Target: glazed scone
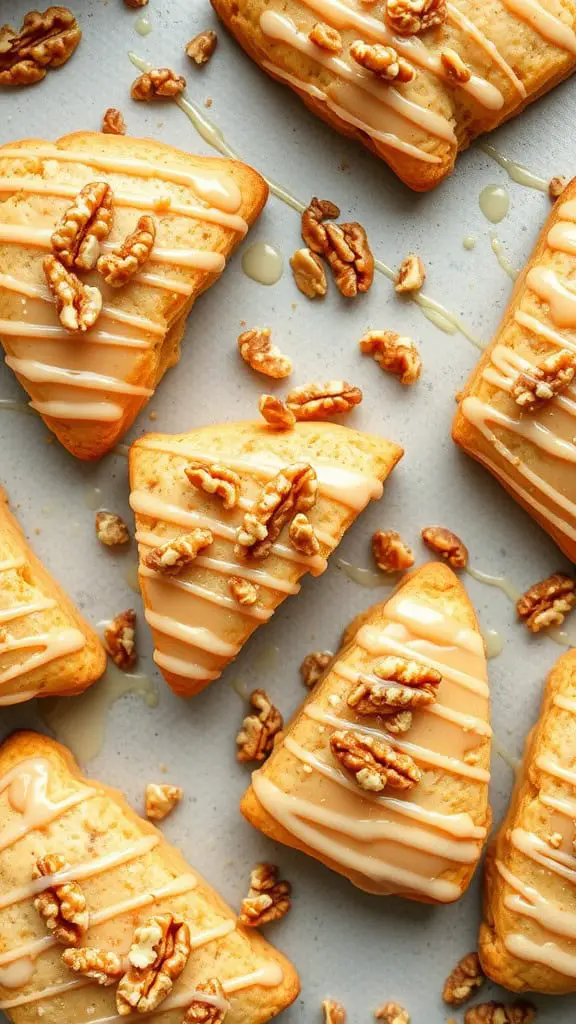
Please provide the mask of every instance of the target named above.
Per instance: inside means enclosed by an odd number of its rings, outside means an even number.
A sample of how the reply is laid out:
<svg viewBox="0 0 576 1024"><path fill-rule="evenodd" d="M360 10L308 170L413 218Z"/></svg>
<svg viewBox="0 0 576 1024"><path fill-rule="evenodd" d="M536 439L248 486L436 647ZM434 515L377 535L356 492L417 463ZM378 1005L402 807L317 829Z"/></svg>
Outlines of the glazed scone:
<svg viewBox="0 0 576 1024"><path fill-rule="evenodd" d="M290 86L317 115L348 136L354 137L382 158L407 185L418 191L430 190L451 172L458 153L480 134L496 127L572 73L576 63L576 6L572 0L560 4L557 0L461 0L457 3L443 0L304 0L211 0L213 7L250 56L273 77Z"/></svg>
<svg viewBox="0 0 576 1024"><path fill-rule="evenodd" d="M116 445L154 390L166 370L177 362L186 317L197 297L221 275L227 259L259 214L267 198L267 185L256 171L238 162L189 154L156 141L82 131L62 138L55 143L39 140L13 142L0 148L0 335L8 363L32 399L31 403L66 448L81 459L98 459ZM86 184L106 182L111 188L112 228L101 244L101 255L109 257L135 229L141 216L151 217L156 230L151 256L122 287L111 286L96 269L85 272L71 267L83 284L100 289L104 306L94 326L84 332L63 327L43 272L43 260L52 250L51 236L62 217Z"/></svg>
<svg viewBox="0 0 576 1024"><path fill-rule="evenodd" d="M516 284L499 330L459 397L459 407L453 427L453 438L465 451L488 468L519 503L543 526L570 559L576 561L576 382L571 381L576 365L576 293L572 285L576 268L576 179L572 180L554 207L529 261Z"/></svg>
<svg viewBox="0 0 576 1024"><path fill-rule="evenodd" d="M103 675L106 664L105 652L96 634L83 619L71 601L43 566L28 545L20 527L10 510L6 493L0 486L0 706L18 703L35 697L78 694Z"/></svg>
<svg viewBox="0 0 576 1024"><path fill-rule="evenodd" d="M450 568L441 563L430 563L406 576L392 597L356 619L343 638L343 645L263 766L255 772L240 807L249 821L271 838L304 851L345 876L359 888L381 895L396 894L423 902L443 904L457 900L466 891L482 851L491 819L488 797L490 753L489 696L484 649L476 617L463 587ZM377 764L365 760L366 749L357 744L370 744L399 775L382 786ZM361 758L357 766L340 755L344 749Z"/></svg>
<svg viewBox="0 0 576 1024"><path fill-rule="evenodd" d="M226 1024L263 1024L291 1003L299 991L298 977L291 964L255 931L242 928L232 911L152 824L139 818L117 791L82 777L69 751L49 739L31 732L15 734L0 748L0 819L0 1006L15 1024L28 1024L41 1018L44 1024L61 1024L90 1020L92 1024L108 1024L141 1018L142 1013L118 1015L116 992L120 974L111 975L109 988L67 968L61 957L66 947L104 951L124 958L131 946L135 930L156 916L168 915L189 927L191 951L183 971L164 1000L149 1009L166 1024L182 1024L187 1008L197 1000L200 1008L210 1005L210 996L201 990L206 983L217 978L224 992L215 1004L226 1010ZM66 882L76 883L68 901L75 910L51 932L32 899ZM44 857L56 874L35 878L37 864ZM57 929L71 919L75 929L74 943Z"/></svg>
<svg viewBox="0 0 576 1024"><path fill-rule="evenodd" d="M401 447L377 437L328 422L298 422L292 429L279 431L263 423L245 422L205 427L177 435L149 434L133 443L130 453L131 506L135 514L140 566L140 584L148 622L154 634L155 660L170 686L182 696L191 696L216 678L259 625L267 621L287 595L299 593L299 579L307 572L317 576L325 570L328 556L371 498L380 498L383 483L403 453ZM178 552L162 552L162 546L179 537L199 548L173 565ZM272 519L266 523L266 507L276 509ZM301 525L304 535L299 539L293 531Z"/></svg>

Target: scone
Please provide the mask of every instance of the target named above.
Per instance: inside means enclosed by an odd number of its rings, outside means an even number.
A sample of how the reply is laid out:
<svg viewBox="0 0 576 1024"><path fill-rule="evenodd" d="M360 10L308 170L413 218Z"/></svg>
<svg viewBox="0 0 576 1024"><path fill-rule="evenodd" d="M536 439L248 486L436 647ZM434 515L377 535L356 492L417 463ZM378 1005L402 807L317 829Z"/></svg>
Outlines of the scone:
<svg viewBox="0 0 576 1024"><path fill-rule="evenodd" d="M343 645L263 766L255 772L240 807L248 820L269 837L310 854L366 891L381 895L396 894L423 902L442 904L458 900L468 886L479 859L491 820L488 796L490 753L489 696L484 648L474 611L459 580L444 563L431 563L406 576L391 598L359 616L345 634Z"/></svg>
<svg viewBox="0 0 576 1024"><path fill-rule="evenodd" d="M553 994L576 992L576 864L574 841L576 837L575 762L576 740L576 653L571 651L561 657L549 675L539 721L529 736L521 769L507 814L489 851L486 863L484 898L484 919L480 929L479 952L483 968L490 978L513 991L529 990Z"/></svg>
<svg viewBox="0 0 576 1024"><path fill-rule="evenodd" d="M380 498L383 483L403 453L401 448L378 437L327 422L299 422L290 430L276 431L265 423L245 422L211 426L176 435L150 434L134 442L130 452L131 505L136 517L140 580L146 618L154 633L154 659L170 686L182 696L192 696L218 677L256 628L268 620L287 595L299 593L299 579L307 572L317 576L325 570L328 556L371 498Z"/></svg>
<svg viewBox="0 0 576 1024"><path fill-rule="evenodd" d="M164 1024L177 1024L225 1020L227 1024L263 1024L292 1002L300 988L293 966L255 931L242 928L231 909L151 824L139 818L120 793L90 779L83 779L69 751L47 738L28 731L13 735L0 749L0 879L0 1006L16 1024L28 1024L41 1018L44 1024L68 1024L88 1020L93 1024L161 1017ZM217 1007L219 1016L200 1016Z"/></svg>
<svg viewBox="0 0 576 1024"><path fill-rule="evenodd" d="M19 525L9 509L6 493L0 486L0 706L19 703L35 697L78 694L97 680L105 670L106 661L105 654L96 634L83 619L74 605L30 549Z"/></svg>
<svg viewBox="0 0 576 1024"><path fill-rule="evenodd" d="M543 526L570 559L576 561L576 384L573 380L576 364L576 179L572 180L555 205L525 269L518 280L498 332L459 397L459 407L452 432L456 443L490 470L518 502Z"/></svg>
<svg viewBox="0 0 576 1024"><path fill-rule="evenodd" d="M343 133L357 139L383 159L406 184L418 191L430 190L452 171L458 151L465 149L476 136L497 126L571 74L576 62L576 5L570 0L561 5L551 0L486 0L455 3L445 0L211 0L212 5L246 51L268 74L291 87L315 113Z"/></svg>
<svg viewBox="0 0 576 1024"><path fill-rule="evenodd" d="M156 141L80 131L53 142L29 139L0 147L0 335L9 365L29 394L32 406L70 452L81 459L97 459L114 447L152 394L165 371L177 362L186 318L196 298L221 275L227 259L260 212L267 198L267 185L256 171L237 162L190 154ZM59 261L52 275L73 274L80 286L72 285L60 318L42 264L51 253ZM101 312L91 325L101 300Z"/></svg>

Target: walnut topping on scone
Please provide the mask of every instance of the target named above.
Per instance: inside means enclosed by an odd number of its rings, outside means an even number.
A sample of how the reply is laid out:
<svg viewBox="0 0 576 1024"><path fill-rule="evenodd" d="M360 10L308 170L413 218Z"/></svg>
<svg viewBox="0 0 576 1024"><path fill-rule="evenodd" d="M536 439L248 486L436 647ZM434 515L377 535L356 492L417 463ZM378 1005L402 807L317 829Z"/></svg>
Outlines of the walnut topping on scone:
<svg viewBox="0 0 576 1024"><path fill-rule="evenodd" d="M265 690L255 689L250 695L249 701L255 712L245 717L236 739L238 748L237 759L243 763L251 761L264 761L272 751L277 736L283 728L283 718Z"/></svg>
<svg viewBox="0 0 576 1024"><path fill-rule="evenodd" d="M145 793L145 811L147 819L158 821L164 820L172 811L183 798L184 792L181 787L169 784L156 784L152 783L147 785Z"/></svg>
<svg viewBox="0 0 576 1024"><path fill-rule="evenodd" d="M104 631L104 642L106 649L112 660L122 671L127 671L134 666L137 660L137 654L135 638L136 620L136 612L132 609L127 609L114 618Z"/></svg>
<svg viewBox="0 0 576 1024"><path fill-rule="evenodd" d="M418 255L411 253L401 263L396 276L395 283L395 291L399 293L410 293L419 290L424 283L426 276L426 271L423 263L421 259Z"/></svg>
<svg viewBox="0 0 576 1024"><path fill-rule="evenodd" d="M268 394L264 394L260 397L258 405L260 413L269 425L276 428L285 430L292 429L296 421L296 418L293 413L282 400L274 396Z"/></svg>
<svg viewBox="0 0 576 1024"><path fill-rule="evenodd" d="M306 515L302 513L298 513L293 519L289 527L289 542L295 550L305 555L312 556L318 553L320 546L314 528Z"/></svg>
<svg viewBox="0 0 576 1024"><path fill-rule="evenodd" d="M156 226L154 219L150 216L144 215L139 218L135 231L127 236L122 244L116 251L100 256L97 263L98 270L108 285L115 288L121 288L143 267L150 257L155 242Z"/></svg>
<svg viewBox="0 0 576 1024"><path fill-rule="evenodd" d="M43 267L48 286L55 299L58 316L63 327L70 331L86 331L96 323L102 308L102 295L98 288L84 284L73 272L68 270L54 255L50 254L43 259Z"/></svg>
<svg viewBox="0 0 576 1024"><path fill-rule="evenodd" d="M129 1015L135 1010L141 1013L147 1013L156 1009L169 994L185 967L191 952L190 931L186 923L176 919L171 913L152 917L135 930L128 957L131 966L119 983L116 994L116 1004L119 1015Z"/></svg>
<svg viewBox="0 0 576 1024"><path fill-rule="evenodd" d="M336 380L321 384L308 384L294 388L288 394L286 400L287 407L294 415L297 420L306 420L323 419L327 416L347 413L351 411L353 407L361 403L363 396L361 389L341 380Z"/></svg>
<svg viewBox="0 0 576 1024"><path fill-rule="evenodd" d="M294 252L290 260L290 264L297 287L307 298L325 297L327 290L327 279L323 264L318 255L307 247L301 247Z"/></svg>
<svg viewBox="0 0 576 1024"><path fill-rule="evenodd" d="M95 518L95 528L97 539L104 545L109 547L122 545L128 543L130 539L129 529L123 519L119 515L106 511L97 511Z"/></svg>
<svg viewBox="0 0 576 1024"><path fill-rule="evenodd" d="M278 880L278 869L276 865L265 863L260 863L251 871L249 892L242 902L239 917L240 923L248 927L257 927L279 920L287 914L291 907L291 884L284 880Z"/></svg>
<svg viewBox="0 0 576 1024"><path fill-rule="evenodd" d="M386 728L394 733L396 726L400 726L399 731L405 731L412 723L411 711L435 703L437 690L442 678L441 673L432 668L394 656L390 656L381 660L373 669L376 679L361 674L358 684L350 694L347 702L360 716L372 716L379 715L396 717L402 712L402 717L397 721L387 721ZM408 717L404 712L410 712Z"/></svg>
<svg viewBox="0 0 576 1024"><path fill-rule="evenodd" d="M468 564L469 556L467 548L457 535L445 528L438 526L432 526L422 529L421 536L426 546L446 560L453 569L464 569Z"/></svg>
<svg viewBox="0 0 576 1024"><path fill-rule="evenodd" d="M517 404L523 409L529 411L535 410L558 395L573 382L576 371L576 356L564 348L544 358L528 371L519 373L512 387L511 394Z"/></svg>
<svg viewBox="0 0 576 1024"><path fill-rule="evenodd" d="M94 981L101 986L107 987L116 984L125 972L125 965L122 958L116 953L112 951L105 951L97 948L86 947L82 948L68 948L63 951L61 959L67 968L75 973L80 974Z"/></svg>
<svg viewBox="0 0 576 1024"><path fill-rule="evenodd" d="M334 656L333 652L329 651L316 651L308 654L304 659L300 666L299 670L305 686L310 689L317 683L332 660Z"/></svg>
<svg viewBox="0 0 576 1024"><path fill-rule="evenodd" d="M345 769L352 774L360 788L372 792L380 792L388 786L394 789L405 790L413 788L422 778L422 772L409 755L399 753L386 742L368 734L364 734L352 729L334 731L330 738L330 746L333 754Z"/></svg>
<svg viewBox="0 0 576 1024"><path fill-rule="evenodd" d="M69 59L80 41L82 34L75 17L66 7L53 6L46 9L43 13L34 10L25 15L20 31L16 32L10 25L5 25L0 28L0 86L27 85L41 81L46 75L48 68L61 66Z"/></svg>
<svg viewBox="0 0 576 1024"><path fill-rule="evenodd" d="M78 882L71 881L50 886L34 897L34 906L47 927L53 934L56 941L67 946L78 946L89 925L89 915L85 896ZM60 854L49 854L38 859L32 873L33 880L51 876L66 870L70 866Z"/></svg>
<svg viewBox="0 0 576 1024"><path fill-rule="evenodd" d="M182 534L151 550L143 557L143 564L148 568L156 572L167 575L175 575L179 573L196 558L199 552L213 543L213 535L210 530L202 528L196 528L188 533Z"/></svg>
<svg viewBox="0 0 576 1024"><path fill-rule="evenodd" d="M391 573L402 571L413 566L415 561L413 552L404 542L398 532L391 530L387 531L377 530L372 537L372 553L377 566L382 572Z"/></svg>
<svg viewBox="0 0 576 1024"><path fill-rule="evenodd" d="M532 1024L536 1017L536 1008L523 1000L507 1005L492 1001L487 1003L476 1005L465 1012L465 1024Z"/></svg>
<svg viewBox="0 0 576 1024"><path fill-rule="evenodd" d="M163 98L176 98L186 87L186 79L168 68L157 68L143 74L134 81L131 88L131 95L134 100L141 101L148 101L156 97Z"/></svg>
<svg viewBox="0 0 576 1024"><path fill-rule="evenodd" d="M548 833L545 837L545 841L549 843L554 849L558 849L562 846L563 838L562 834L558 832L554 832L552 833Z"/></svg>
<svg viewBox="0 0 576 1024"><path fill-rule="evenodd" d="M62 216L51 237L52 250L59 260L69 269L89 270L95 268L100 252L100 243L109 236L112 225L113 213L111 188L106 182L96 181L85 185Z"/></svg>
<svg viewBox="0 0 576 1024"><path fill-rule="evenodd" d="M186 55L198 66L205 66L210 60L216 49L218 40L215 30L205 30L197 35L188 42L185 48Z"/></svg>
<svg viewBox="0 0 576 1024"><path fill-rule="evenodd" d="M442 994L443 1000L450 1005L458 1007L470 999L475 992L481 987L485 980L485 976L482 970L477 952L472 952L462 958L445 981Z"/></svg>
<svg viewBox="0 0 576 1024"><path fill-rule="evenodd" d="M450 79L461 84L468 82L471 77L471 72L457 52L451 48L447 48L441 52L440 57L443 69Z"/></svg>
<svg viewBox="0 0 576 1024"><path fill-rule="evenodd" d="M240 495L241 480L239 475L224 465L217 463L210 463L190 462L184 471L185 475L190 483L208 494L217 496L222 499L223 508L227 510L235 509Z"/></svg>
<svg viewBox="0 0 576 1024"><path fill-rule="evenodd" d="M566 615L576 605L576 581L565 573L556 573L530 587L518 600L516 604L517 614L531 632L536 633L551 626L557 626L562 624Z"/></svg>
<svg viewBox="0 0 576 1024"><path fill-rule="evenodd" d="M415 35L434 27L438 27L444 23L447 15L446 0L386 0L386 20L391 29L401 35Z"/></svg>
<svg viewBox="0 0 576 1024"><path fill-rule="evenodd" d="M410 1016L407 1010L399 1004L395 1002L388 1002L375 1011L374 1015L376 1019L383 1022L383 1024L410 1024Z"/></svg>
<svg viewBox="0 0 576 1024"><path fill-rule="evenodd" d="M252 369L265 375L277 379L287 378L292 372L293 366L291 359L282 355L279 349L271 341L271 330L267 328L252 328L242 333L238 338L238 346L242 359L250 365Z"/></svg>
<svg viewBox="0 0 576 1024"><path fill-rule="evenodd" d="M316 474L312 467L304 463L296 463L282 470L262 488L260 494L250 510L245 513L242 523L237 532L235 551L236 555L250 555L255 558L261 559L266 558L285 525L291 521L297 513L309 511L316 502L318 486Z"/></svg>
<svg viewBox="0 0 576 1024"><path fill-rule="evenodd" d="M369 331L362 338L359 343L360 350L365 354L371 355L383 370L391 373L399 378L401 384L408 385L415 383L420 377L422 369L421 357L413 340L405 336L401 336L395 332L386 330L380 331Z"/></svg>
<svg viewBox="0 0 576 1024"><path fill-rule="evenodd" d="M196 992L212 996L217 998L218 1004L209 1003L196 998L188 1007L181 1024L223 1024L226 1016L228 1006L221 983L216 977L204 983L197 984L195 988Z"/></svg>
<svg viewBox="0 0 576 1024"><path fill-rule="evenodd" d="M391 82L407 83L413 80L416 74L415 69L410 63L400 56L392 46L386 46L378 43L370 45L360 40L355 40L350 47L350 53L352 57L359 65L385 80Z"/></svg>
<svg viewBox="0 0 576 1024"><path fill-rule="evenodd" d="M342 1004L332 999L327 999L322 1002L322 1008L324 1016L324 1024L347 1024L347 1014L346 1010Z"/></svg>
<svg viewBox="0 0 576 1024"><path fill-rule="evenodd" d="M121 112L116 108L111 107L106 110L102 120L102 132L107 134L122 135L126 135L126 126L124 118Z"/></svg>
<svg viewBox="0 0 576 1024"><path fill-rule="evenodd" d="M567 184L567 178L560 176L556 176L551 179L548 186L548 191L550 199L554 202L561 196L565 189Z"/></svg>
<svg viewBox="0 0 576 1024"><path fill-rule="evenodd" d="M319 47L333 53L340 53L343 46L342 39L339 31L330 25L320 22L316 22L310 32L308 37L310 41Z"/></svg>
<svg viewBox="0 0 576 1024"><path fill-rule="evenodd" d="M250 606L254 605L258 600L259 590L258 586L245 579L238 576L231 576L228 581L228 588L235 599L240 605Z"/></svg>

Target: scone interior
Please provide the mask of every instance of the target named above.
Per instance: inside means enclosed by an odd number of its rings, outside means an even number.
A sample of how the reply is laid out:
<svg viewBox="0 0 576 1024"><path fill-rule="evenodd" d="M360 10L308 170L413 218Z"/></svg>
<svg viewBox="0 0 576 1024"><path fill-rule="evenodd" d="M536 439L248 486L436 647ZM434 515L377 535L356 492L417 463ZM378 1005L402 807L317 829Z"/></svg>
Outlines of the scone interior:
<svg viewBox="0 0 576 1024"><path fill-rule="evenodd" d="M316 576L326 570L327 558L370 499L381 497L384 482L403 452L398 446L377 437L331 423L299 422L292 430L278 431L263 423L245 422L207 427L174 436L150 434L133 443L130 454L131 506L135 514L140 561L140 582L146 610L146 618L153 631L156 663L171 686L184 697L195 693L217 677L257 627L269 619L287 595L299 593L299 580L306 571ZM305 554L292 544L288 519L265 558L252 555L252 549L238 547L237 534L246 516L283 471L298 466L312 473L318 496L307 514L319 545L316 554ZM177 574L162 572L145 564L152 550L196 529L210 530L211 542ZM194 466L201 466L209 478L211 465L231 476L235 491L231 507L225 508L225 497L190 481L186 474ZM230 583L250 584L254 600L242 604Z"/></svg>
<svg viewBox="0 0 576 1024"><path fill-rule="evenodd" d="M27 1024L41 1015L44 1024L89 1020L99 1024L139 1018L142 1014L119 1017L115 1001L115 983L106 988L87 976L71 972L61 960L65 945L55 940L34 906L33 897L59 883L74 882L86 903L89 915L88 928L80 934L79 946L127 955L135 928L157 915L169 914L190 927L192 951L182 974L152 1015L169 1024L181 1024L187 1008L195 1000L208 1007L210 997L201 991L203 985L216 977L222 985L229 1024L262 1024L286 1007L298 995L298 978L291 964L257 933L242 929L233 912L154 827L136 816L119 793L81 776L69 753L51 740L33 733L15 734L0 750L0 878L0 1006L16 1024ZM59 855L68 865L53 875L32 880L38 858Z"/></svg>
<svg viewBox="0 0 576 1024"><path fill-rule="evenodd" d="M264 766L257 770L240 806L248 820L270 837L307 852L350 879L358 887L377 894L397 894L421 901L444 904L457 900L466 889L479 859L490 823L488 796L490 751L489 698L484 649L476 618L462 585L446 565L433 562L409 574L388 601L368 609L345 635L343 646L295 716ZM391 717L348 703L360 683L381 685L380 666L391 657L442 673L435 702L414 709L408 730L391 734ZM421 772L420 780L410 788L377 788L361 782L332 751L331 737L343 731L384 743L397 755L408 756Z"/></svg>

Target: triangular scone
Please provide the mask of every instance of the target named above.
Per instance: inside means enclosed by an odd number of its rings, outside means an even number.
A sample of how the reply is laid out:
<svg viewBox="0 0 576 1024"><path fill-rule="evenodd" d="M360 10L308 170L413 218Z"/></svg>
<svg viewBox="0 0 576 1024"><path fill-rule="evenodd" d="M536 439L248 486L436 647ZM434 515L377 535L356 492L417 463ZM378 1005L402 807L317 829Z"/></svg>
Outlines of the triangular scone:
<svg viewBox="0 0 576 1024"><path fill-rule="evenodd" d="M445 903L457 900L468 886L481 853L491 819L488 797L490 750L489 699L484 649L475 614L462 585L447 565L432 562L407 576L388 602L376 605L357 619L344 639L344 644L262 768L255 772L240 807L249 821L270 837L307 852L348 878L360 888L378 894L397 894L424 902ZM388 765L392 771L385 785L376 765Z"/></svg>
<svg viewBox="0 0 576 1024"><path fill-rule="evenodd" d="M104 672L106 664L105 654L96 634L83 619L71 601L42 565L28 545L20 527L9 508L6 494L0 486L0 706L18 703L34 697L78 694L96 681Z"/></svg>
<svg viewBox="0 0 576 1024"><path fill-rule="evenodd" d="M276 431L264 423L245 422L211 426L176 435L150 434L133 443L130 454L131 505L135 514L140 561L140 582L148 622L154 632L155 660L171 687L182 696L190 696L218 677L260 623L267 621L287 595L299 592L298 580L306 571L318 576L326 567L326 559L370 499L381 497L383 482L403 453L396 444L332 423L301 422L288 431ZM311 478L318 494L312 507L295 505L267 557L257 557L256 548L237 548L237 534L255 503L275 488L282 471L295 472L296 489L299 468ZM152 552L171 539L195 532L208 544L177 574L150 563ZM313 556L297 550L289 533L293 515L307 516L315 532L318 550ZM201 480L191 483L186 471L207 477L204 490ZM215 494L213 476L221 478Z"/></svg>
<svg viewBox="0 0 576 1024"><path fill-rule="evenodd" d="M0 148L0 336L9 364L32 399L31 403L69 451L82 459L97 459L115 446L152 393L167 368L177 362L185 319L196 298L219 277L226 260L260 212L267 198L267 185L256 171L237 162L188 154L156 141L85 132L65 136L55 143L38 140L16 141ZM100 288L104 306L95 326L85 332L67 330L61 325L43 274L43 260L51 249L51 234L84 185L107 181L112 191L113 229L101 246L104 255L119 247L127 235L134 231L141 214L154 218L156 235L151 257L123 287L110 287L96 270L77 273L83 283Z"/></svg>
<svg viewBox="0 0 576 1024"><path fill-rule="evenodd" d="M150 823L139 818L120 793L92 780L83 779L69 751L47 738L30 732L15 734L0 749L0 877L0 1007L15 1024L25 1024L42 1016L43 1024L87 1021L103 1024L149 1018L171 1024L202 1019L191 1015L214 1005L226 1010L226 1024L263 1024L287 1007L299 993L298 977L292 965L255 930L242 928L232 910ZM174 960L174 972L181 956L186 965L169 992L148 972L145 976L150 1005L130 1015L128 1003L121 1004L128 1016L118 1015L116 992L135 930L153 918L169 916L188 927L189 939L183 937ZM62 934L62 917L51 918L56 931L50 931L32 899L47 891L63 894L57 883L69 882L69 913L75 926L77 972L64 965L63 952L72 945ZM81 972L87 949L92 957L100 950L119 960L120 971L103 979L103 984ZM152 989L166 997L156 1006ZM150 951L142 936L142 960ZM134 987L134 1000L145 993ZM37 868L44 858L44 874Z"/></svg>

